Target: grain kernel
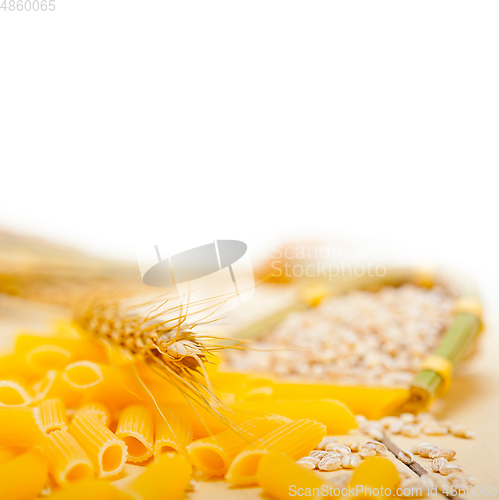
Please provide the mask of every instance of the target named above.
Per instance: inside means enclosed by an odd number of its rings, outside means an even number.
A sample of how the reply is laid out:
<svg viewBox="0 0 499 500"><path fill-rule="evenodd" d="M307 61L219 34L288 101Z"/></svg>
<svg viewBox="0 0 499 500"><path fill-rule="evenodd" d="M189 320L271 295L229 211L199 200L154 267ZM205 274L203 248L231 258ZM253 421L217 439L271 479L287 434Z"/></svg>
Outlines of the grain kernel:
<svg viewBox="0 0 499 500"><path fill-rule="evenodd" d="M436 446L432 445L427 445L425 446L420 446L419 449L419 455L424 458L429 458L430 453L435 450L440 449Z"/></svg>
<svg viewBox="0 0 499 500"><path fill-rule="evenodd" d="M380 419L380 423L382 424L385 429L389 429L389 428L391 424L400 422L399 418L394 416L388 416Z"/></svg>
<svg viewBox="0 0 499 500"><path fill-rule="evenodd" d="M370 427L372 428L368 429L367 433L370 437L379 441L383 439L384 438L384 434L383 433L380 429L375 427Z"/></svg>
<svg viewBox="0 0 499 500"><path fill-rule="evenodd" d="M326 450L326 446L331 443L338 443L338 441L336 438L330 437L325 437L316 447L317 450Z"/></svg>
<svg viewBox="0 0 499 500"><path fill-rule="evenodd" d="M411 452L416 455L420 454L419 453L419 449L424 446L431 446L431 444L427 442L423 442L415 445L411 448Z"/></svg>
<svg viewBox="0 0 499 500"><path fill-rule="evenodd" d="M452 473L463 472L464 472L464 468L463 467L454 465L447 464L442 466L441 466L439 471L442 475L446 476Z"/></svg>
<svg viewBox="0 0 499 500"><path fill-rule="evenodd" d="M313 457L309 455L309 456L304 457L299 460L301 460L310 462L316 466L317 466L320 461L320 459L316 457Z"/></svg>
<svg viewBox="0 0 499 500"><path fill-rule="evenodd" d="M441 449L434 450L429 454L429 458L433 458L431 459L442 457L449 461L453 459L456 455L456 451L450 449L446 449L445 448Z"/></svg>
<svg viewBox="0 0 499 500"><path fill-rule="evenodd" d="M376 451L374 448L368 447L361 447L359 451L359 455L363 458L371 457L376 455Z"/></svg>
<svg viewBox="0 0 499 500"><path fill-rule="evenodd" d="M347 469L354 468L358 466L360 462L360 460L357 456L353 455L345 455L342 460L342 467Z"/></svg>
<svg viewBox="0 0 499 500"><path fill-rule="evenodd" d="M453 426L452 426L450 430L451 434L452 434L457 437L467 438L469 439L474 437L474 432L467 429L462 425L458 424Z"/></svg>
<svg viewBox="0 0 499 500"><path fill-rule="evenodd" d="M315 469L316 465L310 461L309 460L301 459L296 462L300 467L301 467L308 470L312 470Z"/></svg>
<svg viewBox="0 0 499 500"><path fill-rule="evenodd" d="M319 459L319 460L323 458L327 453L326 451L320 450L314 450L310 452L308 456L311 457Z"/></svg>
<svg viewBox="0 0 499 500"><path fill-rule="evenodd" d="M442 466L444 466L448 464L448 462L445 458L441 457L437 457L439 458L435 458L432 462L432 470L435 472L439 472Z"/></svg>
<svg viewBox="0 0 499 500"><path fill-rule="evenodd" d="M417 415L416 416L416 422L421 422L430 420L434 420L434 416L429 412L422 412Z"/></svg>
<svg viewBox="0 0 499 500"><path fill-rule="evenodd" d="M392 422L389 427L388 429L390 433L395 434L399 434L404 426L403 422L402 422L399 420L395 421L397 422Z"/></svg>
<svg viewBox="0 0 499 500"><path fill-rule="evenodd" d="M413 463L414 461L414 457L412 453L410 451L406 450L401 450L398 455L399 460L408 465Z"/></svg>
<svg viewBox="0 0 499 500"><path fill-rule="evenodd" d="M329 444L327 445L326 446L326 451L335 453L339 453L343 455L345 455L351 453L351 449L348 446L335 444Z"/></svg>
<svg viewBox="0 0 499 500"><path fill-rule="evenodd" d="M357 452L359 449L359 443L356 439L352 438L349 438L345 440L344 445L349 447L350 448L352 452Z"/></svg>
<svg viewBox="0 0 499 500"><path fill-rule="evenodd" d="M432 424L427 424L423 425L421 429L422 433L429 435L443 435L448 433L448 431L446 427L442 426L437 423L430 423Z"/></svg>
<svg viewBox="0 0 499 500"><path fill-rule="evenodd" d="M319 470L324 471L331 471L336 470L341 468L342 464L342 460L339 458L326 456L319 462L318 466Z"/></svg>
<svg viewBox="0 0 499 500"><path fill-rule="evenodd" d="M415 421L415 417L413 414L409 413L404 413L400 415L400 419L404 424L408 424L416 422Z"/></svg>
<svg viewBox="0 0 499 500"><path fill-rule="evenodd" d="M419 431L417 426L413 424L407 424L402 427L402 428L400 432L402 435L410 437L415 437L419 436Z"/></svg>
<svg viewBox="0 0 499 500"><path fill-rule="evenodd" d="M377 453L382 454L387 452L387 448L383 443L376 441L368 441L364 446L364 447L376 449L375 450Z"/></svg>
<svg viewBox="0 0 499 500"><path fill-rule="evenodd" d="M360 428L368 422L367 418L362 415L356 415L355 418L356 421L359 426Z"/></svg>

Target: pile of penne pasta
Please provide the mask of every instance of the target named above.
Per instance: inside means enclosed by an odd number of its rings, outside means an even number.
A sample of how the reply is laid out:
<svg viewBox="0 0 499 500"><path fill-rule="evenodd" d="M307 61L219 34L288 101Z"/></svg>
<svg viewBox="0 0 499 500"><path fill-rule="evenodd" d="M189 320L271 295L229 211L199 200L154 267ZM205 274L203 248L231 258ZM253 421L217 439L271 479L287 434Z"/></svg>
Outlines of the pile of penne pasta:
<svg viewBox="0 0 499 500"><path fill-rule="evenodd" d="M234 486L260 485L269 490L267 475L274 475L265 456L277 453L287 456L282 466L307 481L315 481L315 475L296 466L295 461L309 452L328 434L344 433L358 425L353 415L342 403L327 400L295 401L258 400L255 396L238 401L233 377L214 374L220 397L232 401L231 408L218 409L219 414L232 422L232 426L209 410L188 402L177 388L139 363L133 362L133 370L109 362L109 354L99 345L75 334L61 334L51 337L22 334L17 337L14 352L0 358L0 499L16 500L47 497L60 500L78 498L143 499L182 498L196 469L206 477L223 477ZM132 480L113 486L115 480L129 476L126 464L144 466L141 475L131 474Z"/></svg>

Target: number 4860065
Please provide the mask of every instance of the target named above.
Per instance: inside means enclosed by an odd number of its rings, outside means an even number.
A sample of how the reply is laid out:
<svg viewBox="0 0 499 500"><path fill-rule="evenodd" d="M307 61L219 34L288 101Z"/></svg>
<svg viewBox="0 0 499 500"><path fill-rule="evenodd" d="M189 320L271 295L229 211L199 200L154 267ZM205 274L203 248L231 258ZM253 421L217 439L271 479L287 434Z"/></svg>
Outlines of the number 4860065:
<svg viewBox="0 0 499 500"><path fill-rule="evenodd" d="M7 11L55 11L55 0L3 0L2 4L0 5L0 9Z"/></svg>

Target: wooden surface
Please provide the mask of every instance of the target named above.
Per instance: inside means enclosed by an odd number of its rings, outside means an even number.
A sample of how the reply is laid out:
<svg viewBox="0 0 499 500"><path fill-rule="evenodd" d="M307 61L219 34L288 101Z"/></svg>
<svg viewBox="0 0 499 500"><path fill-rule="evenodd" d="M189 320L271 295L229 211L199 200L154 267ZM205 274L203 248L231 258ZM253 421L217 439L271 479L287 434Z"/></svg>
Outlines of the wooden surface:
<svg viewBox="0 0 499 500"><path fill-rule="evenodd" d="M456 464L464 466L469 474L473 475L479 485L495 485L499 488L499 326L489 317L486 330L481 339L478 351L475 357L462 366L454 376L453 385L445 398L439 401L436 408L439 419L449 419L465 424L475 431L476 435L475 439L470 440L455 438L451 436L411 438L394 436L392 440L401 448L409 448L418 442L427 441L457 450ZM59 308L29 303L0 295L0 347L3 351L11 346L13 335L20 329L29 329L44 332L49 327L51 319L63 316L65 312ZM261 499L261 492L260 488L230 489L221 481L198 481L195 490L187 495L190 500L228 500ZM131 475L136 475L141 469L137 467L127 466ZM430 462L421 458L420 463L425 467ZM340 441L345 437L341 436Z"/></svg>

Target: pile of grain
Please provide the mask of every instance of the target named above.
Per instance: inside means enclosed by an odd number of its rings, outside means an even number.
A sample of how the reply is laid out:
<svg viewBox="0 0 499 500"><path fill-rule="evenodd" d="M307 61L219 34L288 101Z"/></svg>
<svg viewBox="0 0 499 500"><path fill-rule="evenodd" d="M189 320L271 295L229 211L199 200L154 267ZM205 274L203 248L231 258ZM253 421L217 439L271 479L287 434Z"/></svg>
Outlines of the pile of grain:
<svg viewBox="0 0 499 500"><path fill-rule="evenodd" d="M238 371L275 373L279 376L324 380L345 384L361 384L385 386L408 386L426 356L433 352L451 321L454 298L449 291L441 287L429 289L407 284L397 288L388 286L375 293L366 291L354 291L340 297L326 299L316 308L292 314L254 345L258 350L232 352L228 361L230 366Z"/></svg>

